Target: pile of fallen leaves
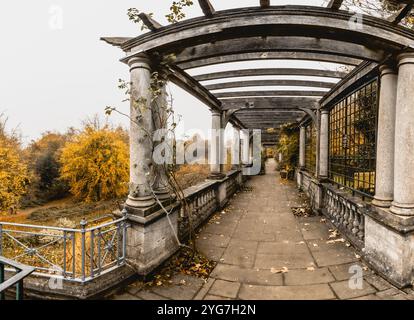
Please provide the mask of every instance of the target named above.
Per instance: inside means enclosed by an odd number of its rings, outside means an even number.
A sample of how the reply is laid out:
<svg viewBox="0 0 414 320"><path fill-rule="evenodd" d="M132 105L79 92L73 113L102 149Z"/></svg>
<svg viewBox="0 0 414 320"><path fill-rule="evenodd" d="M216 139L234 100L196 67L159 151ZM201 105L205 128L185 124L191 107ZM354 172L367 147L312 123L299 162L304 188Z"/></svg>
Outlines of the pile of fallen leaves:
<svg viewBox="0 0 414 320"><path fill-rule="evenodd" d="M300 207L291 207L292 212L295 216L300 217L310 217L315 215L313 211L310 206L304 205L306 206Z"/></svg>
<svg viewBox="0 0 414 320"><path fill-rule="evenodd" d="M241 187L241 192L251 192L253 191L253 187L245 185Z"/></svg>
<svg viewBox="0 0 414 320"><path fill-rule="evenodd" d="M200 252L191 250L187 248L182 248L177 254L172 257L169 261L151 280L146 282L145 285L150 286L159 286L171 284L173 283L172 278L175 274L181 274L193 276L206 280L216 265L216 262L208 259L202 254Z"/></svg>

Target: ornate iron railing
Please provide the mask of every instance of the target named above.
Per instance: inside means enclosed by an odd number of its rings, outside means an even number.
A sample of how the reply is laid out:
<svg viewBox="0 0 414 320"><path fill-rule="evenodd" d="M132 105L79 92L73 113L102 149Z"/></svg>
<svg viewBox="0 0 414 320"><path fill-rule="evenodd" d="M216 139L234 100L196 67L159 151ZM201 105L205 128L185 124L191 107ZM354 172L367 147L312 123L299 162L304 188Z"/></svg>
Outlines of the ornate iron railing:
<svg viewBox="0 0 414 320"><path fill-rule="evenodd" d="M0 254L19 263L25 264L35 268L36 274L60 277L69 281L87 282L125 263L126 247L126 231L128 227L126 215L122 218L94 225L97 221L88 222L82 219L79 229L0 222Z"/></svg>
<svg viewBox="0 0 414 320"><path fill-rule="evenodd" d="M351 196L349 193L339 190L327 184L323 184L323 213L330 218L332 223L350 239L353 244L360 248L362 248L364 244L364 229L365 205L361 200Z"/></svg>
<svg viewBox="0 0 414 320"><path fill-rule="evenodd" d="M22 300L24 296L23 288L24 290L23 280L32 273L36 270L32 267L18 263L9 259L0 256L0 300L5 300L5 291L15 286L16 288L16 300ZM15 275L10 277L9 279L5 280L5 266L8 266L14 268L16 273Z"/></svg>

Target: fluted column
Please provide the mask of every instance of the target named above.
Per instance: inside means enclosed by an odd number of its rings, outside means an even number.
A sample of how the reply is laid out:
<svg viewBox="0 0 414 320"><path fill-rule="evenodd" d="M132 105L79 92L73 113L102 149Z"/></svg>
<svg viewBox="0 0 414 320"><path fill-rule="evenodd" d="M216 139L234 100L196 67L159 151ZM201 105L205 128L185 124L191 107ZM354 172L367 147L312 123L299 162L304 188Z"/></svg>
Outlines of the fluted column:
<svg viewBox="0 0 414 320"><path fill-rule="evenodd" d="M128 198L126 202L127 207L138 208L146 208L151 206L156 202L152 196L151 185L154 180L154 171L152 157L153 118L151 108L151 94L150 90L151 72L150 61L146 54L141 54L129 60L131 83L130 106L130 190Z"/></svg>
<svg viewBox="0 0 414 320"><path fill-rule="evenodd" d="M300 169L304 169L305 167L305 144L306 134L306 130L305 126L300 126L299 146L299 165Z"/></svg>
<svg viewBox="0 0 414 320"><path fill-rule="evenodd" d="M397 215L410 216L414 216L414 121L414 53L405 53L398 56L398 79L397 92L395 132L394 185L394 201L392 202L391 211ZM388 150L381 150L384 152L388 152Z"/></svg>
<svg viewBox="0 0 414 320"><path fill-rule="evenodd" d="M212 113L212 125L211 136L210 159L210 179L222 179L224 176L222 169L223 169L222 162L223 157L224 153L224 137L222 127L222 115L220 112L213 110Z"/></svg>
<svg viewBox="0 0 414 320"><path fill-rule="evenodd" d="M378 124L377 141L376 166L376 187L374 199L372 203L379 207L390 207L393 200L394 186L394 151L395 129L395 118L397 94L397 90L398 76L395 67L385 65L381 65L380 72L381 82L379 96Z"/></svg>
<svg viewBox="0 0 414 320"><path fill-rule="evenodd" d="M328 178L328 171L329 149L329 110L322 110L321 113L320 124L320 128L319 135L320 133L319 148L319 176L322 178Z"/></svg>

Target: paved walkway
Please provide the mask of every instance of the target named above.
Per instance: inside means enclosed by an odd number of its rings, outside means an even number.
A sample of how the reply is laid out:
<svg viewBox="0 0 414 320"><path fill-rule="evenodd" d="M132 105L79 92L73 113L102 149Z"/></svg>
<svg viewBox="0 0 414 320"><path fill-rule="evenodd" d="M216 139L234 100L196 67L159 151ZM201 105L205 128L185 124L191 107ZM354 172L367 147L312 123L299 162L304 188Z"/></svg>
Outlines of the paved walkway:
<svg viewBox="0 0 414 320"><path fill-rule="evenodd" d="M274 162L269 162L266 169L267 175L252 177L248 184L253 190L240 192L234 197L226 210L219 214L203 228L198 237L197 246L205 255L219 262L207 282L197 278L183 275L174 276L173 285L144 289L139 283L135 283L126 288L124 292L112 297L114 299L174 299L179 300L200 299L241 299L245 300L256 299L413 299L414 291L410 289L400 291L374 273L361 262L358 253L339 235L334 238L328 222L322 217L294 217L291 207L303 205L303 200L292 182L282 182L274 168ZM355 273L349 273L351 267L362 270L363 276L362 288L351 289L349 278Z"/></svg>

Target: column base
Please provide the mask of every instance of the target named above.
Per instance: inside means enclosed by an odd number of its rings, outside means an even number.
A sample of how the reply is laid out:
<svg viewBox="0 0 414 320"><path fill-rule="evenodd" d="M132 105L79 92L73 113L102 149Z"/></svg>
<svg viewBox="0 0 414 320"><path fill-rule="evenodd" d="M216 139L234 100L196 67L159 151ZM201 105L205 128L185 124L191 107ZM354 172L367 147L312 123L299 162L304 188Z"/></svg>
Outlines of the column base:
<svg viewBox="0 0 414 320"><path fill-rule="evenodd" d="M158 199L161 201L167 200L173 198L170 194L168 188L164 188L162 189L156 190L155 193Z"/></svg>
<svg viewBox="0 0 414 320"><path fill-rule="evenodd" d="M411 285L413 279L412 270L412 266L414 262L413 254L414 242L414 235L413 231L406 233L392 227L387 222L379 217L375 217L374 219L372 215L365 218L365 238L364 259L381 274L396 286L402 288Z"/></svg>
<svg viewBox="0 0 414 320"><path fill-rule="evenodd" d="M154 206L152 212L145 216L137 216L132 214L128 215L128 222L130 226L127 230L126 257L129 265L132 266L136 273L144 276L149 274L158 267L179 249L179 245L176 239L178 235L179 224L178 220L180 207L179 203L176 202L164 207L169 213L168 217L164 210Z"/></svg>
<svg viewBox="0 0 414 320"><path fill-rule="evenodd" d="M395 201L393 201L391 205L390 211L395 214L397 215L404 216L414 216L414 204L402 204Z"/></svg>
<svg viewBox="0 0 414 320"><path fill-rule="evenodd" d="M371 203L373 205L377 207L384 208L389 208L391 206L393 199L391 198L383 198L375 196Z"/></svg>
<svg viewBox="0 0 414 320"><path fill-rule="evenodd" d="M148 208L154 205L156 202L153 196L138 197L134 197L130 195L129 195L126 201L126 206L133 208L140 208L138 209L144 208L142 209Z"/></svg>
<svg viewBox="0 0 414 320"><path fill-rule="evenodd" d="M221 173L210 173L210 176L209 174L208 179L213 180L223 180L226 176L225 174Z"/></svg>

